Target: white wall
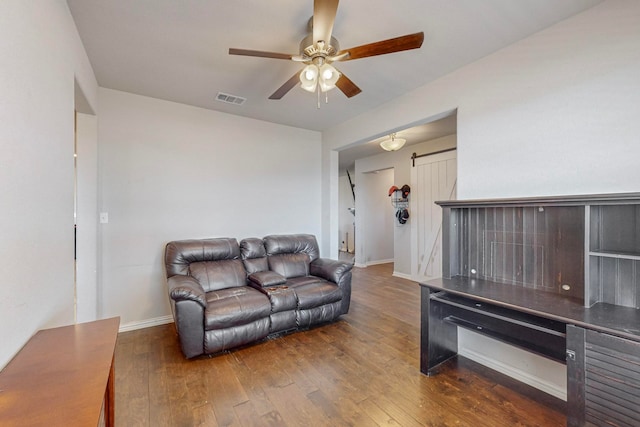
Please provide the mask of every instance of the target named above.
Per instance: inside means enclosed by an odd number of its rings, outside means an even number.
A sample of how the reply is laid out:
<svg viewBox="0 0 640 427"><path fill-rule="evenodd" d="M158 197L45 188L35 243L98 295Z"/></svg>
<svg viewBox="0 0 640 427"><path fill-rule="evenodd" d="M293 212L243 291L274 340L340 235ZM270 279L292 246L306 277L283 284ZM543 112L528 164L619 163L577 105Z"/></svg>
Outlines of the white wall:
<svg viewBox="0 0 640 427"><path fill-rule="evenodd" d="M395 210L391 205L388 193L389 188L394 185L394 169L377 170L371 173L361 173L358 168L358 164L356 160L356 174L357 178L356 191L356 248L355 263L359 266L371 265L386 262L392 262L394 258L394 238Z"/></svg>
<svg viewBox="0 0 640 427"><path fill-rule="evenodd" d="M523 196L636 191L640 180L640 170L634 163L638 153L640 81L636 77L640 68L640 26L636 25L640 10L640 2L632 0L607 0L599 5L456 71L376 109L323 132L323 148L330 151L406 125L458 108L459 198Z"/></svg>
<svg viewBox="0 0 640 427"><path fill-rule="evenodd" d="M355 204L350 182L349 181L349 177L345 174L339 177L339 236L340 248L342 249L344 241L349 251L353 253L355 247L354 236L354 225L355 217L349 210L349 208L354 208ZM348 172L351 174L353 180L354 171Z"/></svg>
<svg viewBox="0 0 640 427"><path fill-rule="evenodd" d="M567 375L566 377L566 366L550 359L544 358L535 354L479 334L475 333L463 328L458 328L459 354L512 377L554 396L566 400Z"/></svg>
<svg viewBox="0 0 640 427"><path fill-rule="evenodd" d="M97 84L66 3L62 0L37 2L17 0L2 0L0 4L0 130L0 204L3 210L0 225L0 310L0 367L4 366L38 329L74 323L73 207L74 79L78 81L89 104L95 105Z"/></svg>
<svg viewBox="0 0 640 427"><path fill-rule="evenodd" d="M160 322L170 314L163 267L164 245L170 240L212 237L234 237L238 239L283 233L312 233L320 237L321 140L318 133L107 89L99 91L100 189L99 211L108 212L109 224L101 224L101 249L102 273L100 280L103 316L120 315L124 329L148 322Z"/></svg>
<svg viewBox="0 0 640 427"><path fill-rule="evenodd" d="M597 6L516 43L376 109L323 132L323 150L331 151L368 138L458 108L458 195L459 199L640 191L640 168L636 165L640 154L640 51L640 3L636 0L607 0ZM334 234L338 224L329 224L323 233ZM324 183L331 180L329 167L323 170ZM562 365L558 365L556 377L563 378ZM513 363L506 356L505 364Z"/></svg>
<svg viewBox="0 0 640 427"><path fill-rule="evenodd" d="M640 72L640 2L632 0L611 0L566 22L528 39L496 56L476 64L470 71L478 80L494 81L473 97L465 97L465 108L459 111L459 149L460 198L497 197L640 191L640 170L637 166L637 156L640 152L640 80L638 76Z"/></svg>

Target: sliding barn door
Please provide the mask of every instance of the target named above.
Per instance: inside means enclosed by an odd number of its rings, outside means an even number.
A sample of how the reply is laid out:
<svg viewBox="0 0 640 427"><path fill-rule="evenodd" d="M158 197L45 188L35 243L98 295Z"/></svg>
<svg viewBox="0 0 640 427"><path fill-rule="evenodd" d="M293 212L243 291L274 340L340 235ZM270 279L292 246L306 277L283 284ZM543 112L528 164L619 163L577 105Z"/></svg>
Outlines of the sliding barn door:
<svg viewBox="0 0 640 427"><path fill-rule="evenodd" d="M445 152L415 159L415 165L412 169L411 176L411 189L412 259L412 276L415 281L424 281L442 276L442 258L441 241L442 209L433 202L441 200L451 200L456 198L456 185L457 171L456 150Z"/></svg>

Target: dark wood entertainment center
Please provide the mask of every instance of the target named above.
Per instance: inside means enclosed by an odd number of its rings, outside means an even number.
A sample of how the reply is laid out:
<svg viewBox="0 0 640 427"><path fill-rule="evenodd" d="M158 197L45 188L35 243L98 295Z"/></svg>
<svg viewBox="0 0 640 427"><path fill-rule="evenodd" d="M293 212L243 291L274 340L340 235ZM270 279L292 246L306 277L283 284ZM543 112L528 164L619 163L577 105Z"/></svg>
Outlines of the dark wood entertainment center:
<svg viewBox="0 0 640 427"><path fill-rule="evenodd" d="M462 327L567 364L567 425L640 425L640 193L491 200L448 201L438 202L443 210L442 238L443 278L421 283L421 371L428 375L436 375L439 365L457 354L457 328Z"/></svg>

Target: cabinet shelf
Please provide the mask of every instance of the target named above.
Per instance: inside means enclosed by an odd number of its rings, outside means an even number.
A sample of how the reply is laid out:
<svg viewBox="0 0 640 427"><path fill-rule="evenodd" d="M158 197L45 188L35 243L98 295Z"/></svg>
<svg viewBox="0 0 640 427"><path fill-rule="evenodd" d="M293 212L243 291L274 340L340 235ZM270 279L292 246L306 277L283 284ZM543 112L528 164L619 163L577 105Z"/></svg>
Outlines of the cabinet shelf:
<svg viewBox="0 0 640 427"><path fill-rule="evenodd" d="M454 296L469 300L473 303L477 302L485 305L489 304L496 309L503 309L519 312L520 316L513 313L514 319L525 321L531 316L539 319L535 322L528 320L533 325L538 325L550 329L558 328L544 322L551 321L561 324L572 324L606 333L620 336L640 342L640 309L612 304L599 302L590 307L585 307L580 300L568 298L560 298L554 293L488 281L459 276L448 279L444 278L432 280L422 285L436 293L438 299L442 299L441 293L445 293L450 299Z"/></svg>
<svg viewBox="0 0 640 427"><path fill-rule="evenodd" d="M613 258L633 260L640 260L640 254L632 253L613 252L597 250L589 252L589 256L600 257Z"/></svg>
<svg viewBox="0 0 640 427"><path fill-rule="evenodd" d="M431 299L442 302L461 309L476 313L499 320L560 337L565 337L565 323L530 315L517 311L487 303L483 303L444 292L439 292L431 295Z"/></svg>
<svg viewBox="0 0 640 427"><path fill-rule="evenodd" d="M446 322L472 331L505 343L510 344L559 362L564 362L565 356L565 349L564 338L559 339L555 336L556 345L543 345L539 342L535 342L541 337L544 338L543 344L550 344L550 338L538 333L537 339L526 339L522 338L527 329L517 328L507 324L497 326L493 325L488 326L479 322L474 322L451 315L450 315L442 319Z"/></svg>

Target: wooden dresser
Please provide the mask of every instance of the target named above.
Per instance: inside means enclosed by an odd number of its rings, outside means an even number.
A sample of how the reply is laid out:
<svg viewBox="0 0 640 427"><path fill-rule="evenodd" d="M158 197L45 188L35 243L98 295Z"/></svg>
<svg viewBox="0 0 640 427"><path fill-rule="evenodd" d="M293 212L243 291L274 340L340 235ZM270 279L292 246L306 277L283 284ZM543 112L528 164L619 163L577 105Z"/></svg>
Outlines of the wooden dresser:
<svg viewBox="0 0 640 427"><path fill-rule="evenodd" d="M119 326L119 317L91 322L38 331L0 373L0 425L4 427L13 426L97 426L103 422L108 426L114 426L114 354Z"/></svg>

